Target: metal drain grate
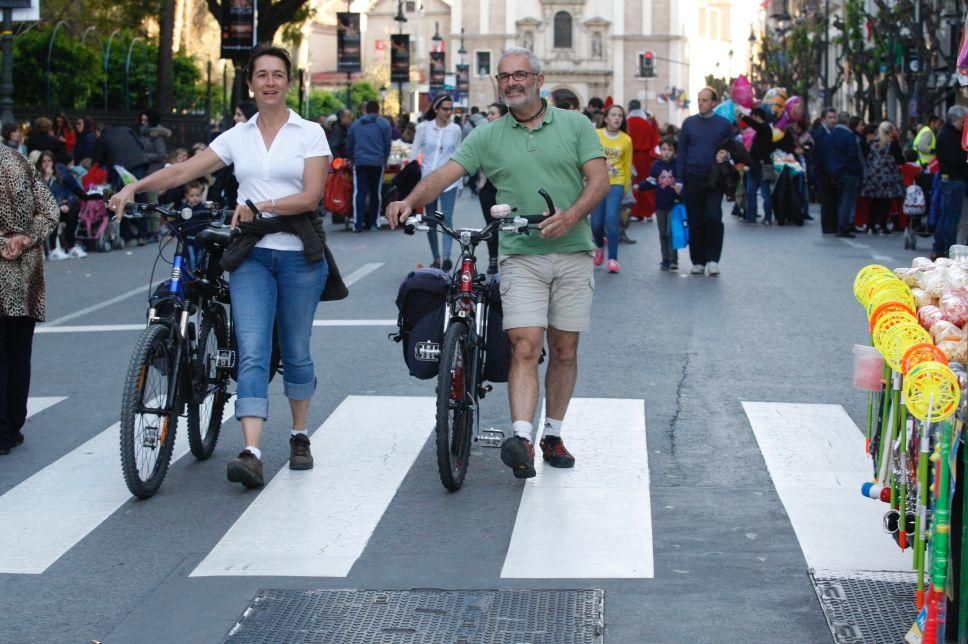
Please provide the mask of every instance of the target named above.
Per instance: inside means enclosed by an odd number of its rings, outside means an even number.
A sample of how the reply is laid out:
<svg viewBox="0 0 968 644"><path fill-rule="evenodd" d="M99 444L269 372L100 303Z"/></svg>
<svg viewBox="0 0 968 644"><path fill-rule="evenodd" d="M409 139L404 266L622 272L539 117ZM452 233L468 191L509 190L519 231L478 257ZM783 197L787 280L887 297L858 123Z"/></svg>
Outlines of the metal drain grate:
<svg viewBox="0 0 968 644"><path fill-rule="evenodd" d="M367 591L281 590L267 589L259 592L225 641L232 644L264 643L403 644L423 643L458 644L599 644L604 642L604 590L541 590L465 591L422 590L400 591Z"/></svg>
<svg viewBox="0 0 968 644"><path fill-rule="evenodd" d="M895 643L903 641L916 616L915 599L916 575L912 573L811 571L810 575L835 642L843 644Z"/></svg>

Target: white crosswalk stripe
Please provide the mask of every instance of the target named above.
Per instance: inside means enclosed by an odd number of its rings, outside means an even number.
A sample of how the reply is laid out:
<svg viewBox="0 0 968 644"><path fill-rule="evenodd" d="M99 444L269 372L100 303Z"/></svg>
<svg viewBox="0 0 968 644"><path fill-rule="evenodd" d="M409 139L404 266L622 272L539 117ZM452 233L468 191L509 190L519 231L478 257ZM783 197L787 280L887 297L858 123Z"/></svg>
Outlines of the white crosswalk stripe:
<svg viewBox="0 0 968 644"><path fill-rule="evenodd" d="M345 577L358 558L434 427L435 400L427 397L370 397L348 396L312 436L317 445L314 469L306 471L281 470L190 576L241 575ZM376 446L387 446L383 452Z"/></svg>
<svg viewBox="0 0 968 644"><path fill-rule="evenodd" d="M27 419L45 410L62 401L67 399L67 397L29 397L27 403Z"/></svg>
<svg viewBox="0 0 968 644"><path fill-rule="evenodd" d="M119 447L120 423L116 423L4 494L0 498L0 523L8 540L8 546L0 550L0 573L41 574L131 498L122 478ZM173 463L189 451L187 438L182 434L176 441L172 458ZM234 398L227 403L223 418L229 418L234 412Z"/></svg>
<svg viewBox="0 0 968 644"><path fill-rule="evenodd" d="M577 459L574 469L555 469L544 464L539 453L536 457L537 476L526 483L508 551L501 574L501 578L652 578L654 572L649 477L643 400L599 399L574 399L570 403L562 431L569 450Z"/></svg>
<svg viewBox="0 0 968 644"><path fill-rule="evenodd" d="M882 517L888 508L887 504L863 497L860 492L861 484L872 479L870 460L864 455L864 436L840 405L742 402L744 408L778 494L790 519L809 567L816 569L862 571L906 571L911 569L911 554L902 552L882 529Z"/></svg>
<svg viewBox="0 0 968 644"><path fill-rule="evenodd" d="M356 564L432 432L435 411L433 397L347 396L315 433L316 469L299 473L282 468L195 569L190 576L346 576ZM525 483L501 572L501 578L653 578L654 568L649 472L643 400L574 399L565 420L564 433L578 464L571 470L552 469L536 459L537 476ZM742 403L765 463L810 567L829 570L910 570L910 554L901 553L879 526L887 505L862 497L858 487L870 477L870 464L863 452L863 436L840 405L746 402ZM122 480L118 452L118 424L113 425L0 496L0 522L10 545L0 551L0 573L41 574L131 498ZM28 401L31 416L64 401L65 397L37 397ZM188 453L187 440L180 436L173 461ZM224 415L229 418L234 410L230 402ZM599 440L607 429L608 441Z"/></svg>

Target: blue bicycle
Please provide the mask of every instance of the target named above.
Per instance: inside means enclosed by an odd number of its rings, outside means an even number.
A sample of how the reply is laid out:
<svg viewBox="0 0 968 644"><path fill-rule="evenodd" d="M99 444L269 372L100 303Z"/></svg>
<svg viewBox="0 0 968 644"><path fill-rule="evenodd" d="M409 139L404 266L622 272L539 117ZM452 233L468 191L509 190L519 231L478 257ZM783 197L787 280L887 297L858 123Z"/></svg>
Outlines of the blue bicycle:
<svg viewBox="0 0 968 644"><path fill-rule="evenodd" d="M150 297L147 326L136 343L124 384L121 413L120 446L123 474L128 489L138 498L149 498L157 492L165 476L172 454L179 417L186 416L190 450L197 459L206 459L212 454L219 436L225 405L230 398L229 385L236 355L230 343L229 289L219 262L235 231L223 223L227 212L212 208L202 212L177 211L152 204L127 204L125 217L138 218L157 212L168 219L169 236L159 253L161 259L167 242L176 241L169 279L161 284ZM189 266L189 243L203 249L197 266Z"/></svg>

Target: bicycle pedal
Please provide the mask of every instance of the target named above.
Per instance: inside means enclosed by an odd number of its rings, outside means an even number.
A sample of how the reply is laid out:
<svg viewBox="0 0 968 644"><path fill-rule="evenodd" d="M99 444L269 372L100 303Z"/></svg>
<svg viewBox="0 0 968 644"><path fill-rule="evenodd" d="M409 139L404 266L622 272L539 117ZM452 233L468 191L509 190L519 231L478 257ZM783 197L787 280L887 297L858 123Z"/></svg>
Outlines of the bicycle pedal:
<svg viewBox="0 0 968 644"><path fill-rule="evenodd" d="M216 368L221 369L229 369L234 367L236 363L236 354L234 350L230 349L220 349L217 354L216 359Z"/></svg>
<svg viewBox="0 0 968 644"><path fill-rule="evenodd" d="M489 447L500 448L505 439L505 434L502 430L492 427L482 430L477 438L478 443L485 447Z"/></svg>

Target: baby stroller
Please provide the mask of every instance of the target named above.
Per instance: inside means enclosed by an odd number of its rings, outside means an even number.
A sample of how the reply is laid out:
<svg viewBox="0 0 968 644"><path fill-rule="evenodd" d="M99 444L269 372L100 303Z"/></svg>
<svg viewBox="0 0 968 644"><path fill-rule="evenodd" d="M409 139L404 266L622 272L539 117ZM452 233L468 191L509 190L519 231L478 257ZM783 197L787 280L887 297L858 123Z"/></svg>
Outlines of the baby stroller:
<svg viewBox="0 0 968 644"><path fill-rule="evenodd" d="M923 172L916 177L915 182L906 189L905 195L902 206L902 212L908 219L904 234L904 249L917 250L917 237L931 237L933 233L932 227L928 224L929 206L931 202L930 196L932 192L933 182L935 175L931 173Z"/></svg>
<svg viewBox="0 0 968 644"><path fill-rule="evenodd" d="M95 165L82 177L82 185L86 195L81 199L76 238L84 247L86 251L108 252L113 249L120 249L124 247L120 234L119 224L108 213L105 200L113 190L107 180L107 172Z"/></svg>

